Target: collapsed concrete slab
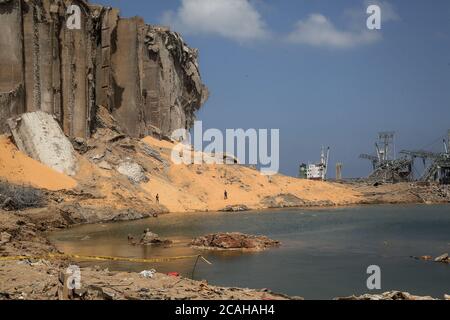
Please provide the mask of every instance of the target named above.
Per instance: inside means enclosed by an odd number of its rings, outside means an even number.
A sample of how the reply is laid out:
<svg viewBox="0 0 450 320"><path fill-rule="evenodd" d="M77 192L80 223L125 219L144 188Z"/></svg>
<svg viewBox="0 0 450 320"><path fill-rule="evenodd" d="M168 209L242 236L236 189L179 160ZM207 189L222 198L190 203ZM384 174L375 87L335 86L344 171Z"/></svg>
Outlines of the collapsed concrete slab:
<svg viewBox="0 0 450 320"><path fill-rule="evenodd" d="M40 111L23 114L19 117L8 119L8 124L16 144L19 150L36 160L59 172L72 176L76 174L77 166L75 151L69 140L64 134L58 123L50 114Z"/></svg>

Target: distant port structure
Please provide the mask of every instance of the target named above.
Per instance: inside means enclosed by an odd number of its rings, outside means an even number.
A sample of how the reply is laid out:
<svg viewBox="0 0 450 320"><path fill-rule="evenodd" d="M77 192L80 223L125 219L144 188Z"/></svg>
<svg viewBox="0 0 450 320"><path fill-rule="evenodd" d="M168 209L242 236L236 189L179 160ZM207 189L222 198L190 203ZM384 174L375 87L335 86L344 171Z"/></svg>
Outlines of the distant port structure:
<svg viewBox="0 0 450 320"><path fill-rule="evenodd" d="M313 180L320 180L325 181L327 178L328 164L330 151L330 147L326 148L322 147L321 152L320 162L314 164L310 164L302 163L299 168L299 178Z"/></svg>
<svg viewBox="0 0 450 320"><path fill-rule="evenodd" d="M396 131L387 131L379 132L376 140L374 144L375 148L375 152L371 154L366 153L360 154L359 158L371 161L372 170L368 177L356 180L364 180L368 182L377 183L416 182L444 184L450 185L450 128L445 135L441 136L432 143L441 141L443 146L442 150L438 152L429 151L424 148L416 150L410 150L402 149L397 156L396 145ZM321 152L320 162L310 164L301 163L299 167L299 178L304 179L326 181L327 177L330 147L326 148L322 147ZM336 181L347 180L342 177L343 162L336 162ZM418 171L415 163L420 159L423 169Z"/></svg>
<svg viewBox="0 0 450 320"><path fill-rule="evenodd" d="M375 143L376 154L361 154L359 158L371 161L372 165L372 173L366 178L370 181L375 181L389 183L412 181L431 182L442 184L450 184L450 130L448 130L446 137L442 139L443 143L443 150L440 152L433 152L422 149L416 150L403 150L399 151L400 157L396 158L395 132L391 131L385 132L378 133L378 139ZM414 169L417 159L422 160L423 167L425 168L422 173L416 173Z"/></svg>

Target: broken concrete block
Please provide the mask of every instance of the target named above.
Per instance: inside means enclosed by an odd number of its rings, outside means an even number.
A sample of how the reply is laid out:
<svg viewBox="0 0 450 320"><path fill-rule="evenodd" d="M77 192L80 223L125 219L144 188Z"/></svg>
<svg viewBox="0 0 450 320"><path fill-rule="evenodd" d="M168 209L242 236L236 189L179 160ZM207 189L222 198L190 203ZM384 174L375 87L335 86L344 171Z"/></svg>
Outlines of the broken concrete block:
<svg viewBox="0 0 450 320"><path fill-rule="evenodd" d="M127 176L131 181L136 183L147 182L148 180L147 176L146 176L143 167L138 164L130 160L126 160L118 165L117 170L117 171L123 175Z"/></svg>
<svg viewBox="0 0 450 320"><path fill-rule="evenodd" d="M100 159L104 158L105 154L104 153L102 154L97 154L92 157L92 160L96 161L98 160L102 160Z"/></svg>
<svg viewBox="0 0 450 320"><path fill-rule="evenodd" d="M76 174L76 160L74 148L69 140L64 134L58 123L50 114L40 111L22 114L20 117L8 119L8 124L16 144L20 151L26 154L30 157L59 172L72 176Z"/></svg>
<svg viewBox="0 0 450 320"><path fill-rule="evenodd" d="M445 262L449 261L449 254L447 253L445 253L440 256L434 259L436 260L433 261L438 262Z"/></svg>
<svg viewBox="0 0 450 320"><path fill-rule="evenodd" d="M166 160L162 158L161 153L156 150L146 143L141 143L140 146L142 151L148 156L153 158L162 163L165 167L169 167L171 165Z"/></svg>
<svg viewBox="0 0 450 320"><path fill-rule="evenodd" d="M112 166L106 161L104 160L99 163L98 164L99 168L106 170L112 170Z"/></svg>

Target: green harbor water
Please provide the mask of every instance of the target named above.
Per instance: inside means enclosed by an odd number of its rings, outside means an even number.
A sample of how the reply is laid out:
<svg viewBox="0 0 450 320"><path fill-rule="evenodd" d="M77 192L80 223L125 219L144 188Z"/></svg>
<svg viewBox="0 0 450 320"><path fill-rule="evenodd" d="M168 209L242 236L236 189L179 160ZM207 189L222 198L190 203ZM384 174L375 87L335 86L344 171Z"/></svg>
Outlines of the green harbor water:
<svg viewBox="0 0 450 320"><path fill-rule="evenodd" d="M450 265L426 261L414 260L411 256L430 255L434 257L450 251L450 205L383 205L330 209L311 210L299 209L236 213L204 213L170 214L138 221L89 225L81 226L52 233L49 238L62 251L75 254L143 258L166 257L201 254L214 264L198 263L194 275L195 279L204 279L214 285L256 288L267 288L284 294L302 296L308 299L328 299L339 296L368 293L366 281L369 276L366 272L368 265L378 265L381 269L381 290L369 293L382 292L395 289L421 295L429 295L442 298L445 293L450 294ZM195 250L187 245L193 237L216 232L236 232L264 235L282 242L282 246L262 252L252 253ZM123 270L137 272L154 268L159 272L178 272L184 276L191 277L195 259L189 259L160 263L98 262L80 262L80 265L97 265L114 270ZM146 227L163 238L174 240L174 244L168 247L130 245L127 240L129 233L138 239Z"/></svg>

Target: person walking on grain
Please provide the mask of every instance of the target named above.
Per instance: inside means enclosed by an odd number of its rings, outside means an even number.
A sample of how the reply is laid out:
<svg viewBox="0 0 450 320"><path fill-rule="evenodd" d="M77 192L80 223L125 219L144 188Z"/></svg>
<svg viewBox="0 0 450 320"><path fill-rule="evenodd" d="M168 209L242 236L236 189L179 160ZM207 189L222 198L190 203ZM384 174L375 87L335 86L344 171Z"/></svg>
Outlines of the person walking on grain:
<svg viewBox="0 0 450 320"><path fill-rule="evenodd" d="M228 198L228 194L226 190L224 192L224 200L227 200Z"/></svg>
<svg viewBox="0 0 450 320"><path fill-rule="evenodd" d="M159 204L159 194L156 194L156 203Z"/></svg>

